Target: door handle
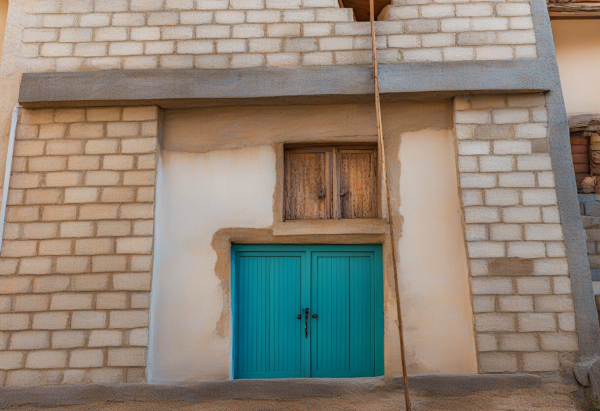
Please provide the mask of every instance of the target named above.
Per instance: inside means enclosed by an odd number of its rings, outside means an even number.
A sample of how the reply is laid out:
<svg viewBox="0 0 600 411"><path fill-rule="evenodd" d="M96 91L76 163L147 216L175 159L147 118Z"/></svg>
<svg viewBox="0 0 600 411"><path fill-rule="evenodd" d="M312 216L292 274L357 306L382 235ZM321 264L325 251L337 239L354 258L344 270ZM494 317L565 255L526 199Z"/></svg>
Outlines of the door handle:
<svg viewBox="0 0 600 411"><path fill-rule="evenodd" d="M308 325L309 311L309 307L308 307L304 309L303 310L303 311L305 315L305 338L308 338Z"/></svg>
<svg viewBox="0 0 600 411"><path fill-rule="evenodd" d="M317 319L318 317L318 315L317 314L313 314L312 317L313 319Z"/></svg>

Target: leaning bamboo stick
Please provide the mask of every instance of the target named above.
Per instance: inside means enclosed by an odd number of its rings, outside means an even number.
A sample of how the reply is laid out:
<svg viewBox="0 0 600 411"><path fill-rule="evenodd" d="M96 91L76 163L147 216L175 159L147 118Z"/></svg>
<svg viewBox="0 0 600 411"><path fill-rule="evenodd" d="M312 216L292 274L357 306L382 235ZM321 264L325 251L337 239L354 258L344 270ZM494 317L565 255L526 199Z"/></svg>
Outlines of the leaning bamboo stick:
<svg viewBox="0 0 600 411"><path fill-rule="evenodd" d="M399 289L397 265L396 249L393 220L393 214L387 175L386 161L383 134L380 99L377 54L374 18L374 0L370 0L370 18L372 47L374 74L375 98L379 150L381 162L381 173L383 177L383 182L387 200L388 219L390 228L390 235L393 266L397 314L402 367L404 391L406 411L411 411L411 406L409 392L406 366L404 336Z"/></svg>

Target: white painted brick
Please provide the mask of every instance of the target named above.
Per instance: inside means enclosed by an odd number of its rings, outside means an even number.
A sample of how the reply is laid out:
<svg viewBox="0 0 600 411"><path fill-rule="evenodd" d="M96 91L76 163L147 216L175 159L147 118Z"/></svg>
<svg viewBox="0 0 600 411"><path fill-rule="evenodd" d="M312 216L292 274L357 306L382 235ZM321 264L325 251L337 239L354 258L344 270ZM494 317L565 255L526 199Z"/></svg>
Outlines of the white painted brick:
<svg viewBox="0 0 600 411"><path fill-rule="evenodd" d="M249 39L249 51L252 53L271 53L283 51L282 50L283 39L274 39L266 38L264 39Z"/></svg>
<svg viewBox="0 0 600 411"><path fill-rule="evenodd" d="M207 40L190 40L186 41L181 41L177 42L177 52L181 54L206 54L213 53L214 51L213 41Z"/></svg>
<svg viewBox="0 0 600 411"><path fill-rule="evenodd" d="M543 242L526 241L524 242L509 242L507 245L507 257L532 258L542 258L546 256L545 251L545 246Z"/></svg>
<svg viewBox="0 0 600 411"><path fill-rule="evenodd" d="M76 20L77 16L73 14L50 14L48 15L44 15L42 22L43 27L57 28L68 27L76 27Z"/></svg>
<svg viewBox="0 0 600 411"><path fill-rule="evenodd" d="M473 60L475 55L474 48L468 47L448 47L443 49L444 57L444 61L464 61Z"/></svg>
<svg viewBox="0 0 600 411"><path fill-rule="evenodd" d="M464 210L465 223L491 223L500 221L500 214L498 208L488 207L465 207Z"/></svg>
<svg viewBox="0 0 600 411"><path fill-rule="evenodd" d="M538 107L531 109L531 113L533 121L540 122L547 122L547 111L546 107ZM524 46L522 47L526 47L528 46Z"/></svg>
<svg viewBox="0 0 600 411"><path fill-rule="evenodd" d="M214 13L215 18L215 22L219 24L239 24L245 22L245 16L244 12L240 11L228 10L221 10Z"/></svg>
<svg viewBox="0 0 600 411"><path fill-rule="evenodd" d="M131 39L138 41L159 40L161 35L159 27L143 27L139 28L131 28Z"/></svg>
<svg viewBox="0 0 600 411"><path fill-rule="evenodd" d="M490 172L513 171L515 164L515 159L511 156L483 156L479 158L480 168L481 172Z"/></svg>
<svg viewBox="0 0 600 411"><path fill-rule="evenodd" d="M441 32L451 32L453 33L458 32L466 32L470 30L471 26L471 18L449 18L447 19L441 19Z"/></svg>
<svg viewBox="0 0 600 411"><path fill-rule="evenodd" d="M127 32L126 28L120 27L102 27L104 28L99 28L95 30L95 41L122 41L127 40Z"/></svg>
<svg viewBox="0 0 600 411"><path fill-rule="evenodd" d="M486 18L472 18L472 29L475 31L500 31L508 29L508 18L488 17Z"/></svg>
<svg viewBox="0 0 600 411"><path fill-rule="evenodd" d="M388 19L395 20L415 19L419 18L419 6L390 6L388 9Z"/></svg>
<svg viewBox="0 0 600 411"><path fill-rule="evenodd" d="M565 276L566 277L555 277L553 280L554 293L557 294L571 294L572 291L570 278Z"/></svg>
<svg viewBox="0 0 600 411"><path fill-rule="evenodd" d="M150 42L146 43L145 48L145 54L170 54L174 52L175 48L175 42L171 41L163 41L159 42Z"/></svg>
<svg viewBox="0 0 600 411"><path fill-rule="evenodd" d="M180 20L181 24L187 25L191 25L206 24L211 23L213 18L213 13L208 11L186 11L180 13Z"/></svg>
<svg viewBox="0 0 600 411"><path fill-rule="evenodd" d="M470 4L469 3L465 4L456 4L456 15L462 17L478 17L493 16L493 5L489 3L483 3L479 4L475 3Z"/></svg>
<svg viewBox="0 0 600 411"><path fill-rule="evenodd" d="M453 17L455 13L455 6L448 4L432 4L426 5L420 7L422 17L427 18L436 18Z"/></svg>
<svg viewBox="0 0 600 411"><path fill-rule="evenodd" d="M513 60L513 51L512 47L508 46L482 46L480 47L476 47L475 51L476 53L476 60Z"/></svg>
<svg viewBox="0 0 600 411"><path fill-rule="evenodd" d="M482 205L484 204L483 199L482 190L475 190L463 189L461 194L462 200L464 206L469 206Z"/></svg>
<svg viewBox="0 0 600 411"><path fill-rule="evenodd" d="M566 252L565 248L564 243L560 242L547 242L546 245L546 250L548 257L566 257Z"/></svg>
<svg viewBox="0 0 600 411"><path fill-rule="evenodd" d="M509 19L509 23L510 29L515 30L520 30L533 29L533 21L531 16L526 16L522 17L512 17Z"/></svg>
<svg viewBox="0 0 600 411"><path fill-rule="evenodd" d="M484 334L477 334L477 346L478 352L496 351L498 350L498 346L496 338L494 335Z"/></svg>
<svg viewBox="0 0 600 411"><path fill-rule="evenodd" d="M388 43L389 47L410 48L421 47L421 37L418 35L392 35L388 37Z"/></svg>
<svg viewBox="0 0 600 411"><path fill-rule="evenodd" d="M520 170L552 170L551 157L547 154L542 154L538 155L518 156L517 159L517 168Z"/></svg>
<svg viewBox="0 0 600 411"><path fill-rule="evenodd" d="M120 43L111 43L109 47L109 55L115 55L119 56L130 55L137 55L143 53L143 43L131 42L122 42Z"/></svg>
<svg viewBox="0 0 600 411"><path fill-rule="evenodd" d="M551 294L551 285L550 278L546 277L542 278L530 277L525 277L516 279L517 289L518 294L532 294L536 295L541 294Z"/></svg>
<svg viewBox="0 0 600 411"><path fill-rule="evenodd" d="M497 258L506 256L504 243L498 242L469 242L467 246L468 246L468 253L470 258Z"/></svg>
<svg viewBox="0 0 600 411"><path fill-rule="evenodd" d="M229 2L229 0L204 0L200 1L197 1L196 6L197 9L204 10L206 10L227 9Z"/></svg>
<svg viewBox="0 0 600 411"><path fill-rule="evenodd" d="M194 64L194 57L189 55L176 55L172 56L160 56L160 65L162 68L185 69L193 68ZM153 56L152 59L156 59Z"/></svg>
<svg viewBox="0 0 600 411"><path fill-rule="evenodd" d="M163 27L161 30L161 38L164 40L173 40L192 39L194 34L194 30L192 27L182 26L176 26L174 27Z"/></svg>
<svg viewBox="0 0 600 411"><path fill-rule="evenodd" d="M457 139L461 140L464 139L473 139L475 130L478 127L475 125L469 125L455 124L455 132Z"/></svg>
<svg viewBox="0 0 600 411"><path fill-rule="evenodd" d="M91 41L92 37L93 30L90 28L64 28L60 29L60 33L59 42L71 42L75 43Z"/></svg>
<svg viewBox="0 0 600 411"><path fill-rule="evenodd" d="M558 315L559 329L563 331L574 331L576 330L575 325L575 317L573 313L559 313Z"/></svg>
<svg viewBox="0 0 600 411"><path fill-rule="evenodd" d="M260 11L248 11L246 14L246 21L249 23L277 23L281 21L281 12L276 10L262 10Z"/></svg>
<svg viewBox="0 0 600 411"><path fill-rule="evenodd" d="M40 53L43 56L49 57L53 57L70 56L72 52L73 48L73 44L51 43L46 43L41 46Z"/></svg>
<svg viewBox="0 0 600 411"><path fill-rule="evenodd" d="M471 279L471 290L474 295L507 294L513 294L513 286L512 279L508 278L491 278L480 277Z"/></svg>
<svg viewBox="0 0 600 411"><path fill-rule="evenodd" d="M490 226L490 239L493 241L515 241L522 240L522 228L520 225L512 224L494 224Z"/></svg>
<svg viewBox="0 0 600 411"><path fill-rule="evenodd" d="M353 50L353 37L327 37L325 38L319 38L319 48L321 51L336 50Z"/></svg>
<svg viewBox="0 0 600 411"><path fill-rule="evenodd" d="M512 30L504 32L499 32L497 35L497 39L499 44L535 44L536 40L535 38L535 34L533 30Z"/></svg>
<svg viewBox="0 0 600 411"><path fill-rule="evenodd" d="M527 154L531 153L531 143L528 141L510 141L506 140L504 141L494 141L494 148L493 152L497 155L510 154Z"/></svg>
<svg viewBox="0 0 600 411"><path fill-rule="evenodd" d="M433 34L426 34L422 35L422 43L423 47L438 47L455 46L455 36L452 34L438 33Z"/></svg>
<svg viewBox="0 0 600 411"><path fill-rule="evenodd" d="M129 26L127 27L136 26L145 26L145 15L142 13L119 13L113 15L112 22L112 26Z"/></svg>
<svg viewBox="0 0 600 411"><path fill-rule="evenodd" d="M504 334L500 339L500 350L505 351L539 351L539 346L538 341L535 335L531 334Z"/></svg>
<svg viewBox="0 0 600 411"><path fill-rule="evenodd" d="M565 258L550 258L548 259L539 259L533 261L533 275L568 275L569 271L567 261Z"/></svg>
<svg viewBox="0 0 600 411"><path fill-rule="evenodd" d="M514 314L487 313L482 314L475 314L475 327L478 332L512 331L516 331L516 320Z"/></svg>
<svg viewBox="0 0 600 411"><path fill-rule="evenodd" d="M536 46L532 45L522 45L518 46L514 46L514 50L515 56L518 59L533 58L537 58L537 53ZM542 120L538 120L534 117L535 122L536 121L540 121Z"/></svg>
<svg viewBox="0 0 600 411"><path fill-rule="evenodd" d="M487 373L516 372L518 369L517 357L516 353L505 353L495 352L493 353L483 353L479 355L479 366L480 372Z"/></svg>
<svg viewBox="0 0 600 411"><path fill-rule="evenodd" d="M553 205L557 204L556 190L552 189L527 189L522 191L523 197L523 205Z"/></svg>
<svg viewBox="0 0 600 411"><path fill-rule="evenodd" d="M491 296L473 296L473 309L475 313L491 312L495 312L495 297Z"/></svg>
<svg viewBox="0 0 600 411"><path fill-rule="evenodd" d="M352 22L350 23L336 23L335 26L334 33L337 35L365 35L370 36L371 31L370 22ZM377 30L383 27L377 24L381 22L376 22L376 31L376 35L389 34L381 32L383 30ZM402 31L397 29L396 31L392 31L392 33L397 33Z"/></svg>
<svg viewBox="0 0 600 411"><path fill-rule="evenodd" d="M217 53L223 54L224 53L242 53L247 51L247 42L244 40L233 40L227 39L229 40L218 40L216 43L216 47Z"/></svg>
<svg viewBox="0 0 600 411"><path fill-rule="evenodd" d="M538 183L540 187L555 187L554 175L553 172L539 172L541 173L537 173L538 179Z"/></svg>
<svg viewBox="0 0 600 411"><path fill-rule="evenodd" d="M265 4L264 0L230 0L230 7L231 7L235 9L263 9L265 8Z"/></svg>
<svg viewBox="0 0 600 411"><path fill-rule="evenodd" d="M301 6L302 0L266 0L266 8L269 9L299 9Z"/></svg>
<svg viewBox="0 0 600 411"><path fill-rule="evenodd" d="M284 51L289 52L305 52L316 51L318 47L317 44L317 40L313 38L291 38L285 40Z"/></svg>
<svg viewBox="0 0 600 411"><path fill-rule="evenodd" d="M24 29L22 36L22 41L26 43L37 42L53 42L58 40L59 29Z"/></svg>
<svg viewBox="0 0 600 411"><path fill-rule="evenodd" d="M486 110L470 110L468 111L459 111L455 112L455 122L461 124L491 124L491 115L490 111Z"/></svg>
<svg viewBox="0 0 600 411"><path fill-rule="evenodd" d="M504 109L494 109L493 115L494 123L499 124L518 123L529 122L529 110L525 109L509 108Z"/></svg>
<svg viewBox="0 0 600 411"><path fill-rule="evenodd" d="M466 224L465 231L465 236L467 241L484 241L488 240L487 233L486 225Z"/></svg>
<svg viewBox="0 0 600 411"><path fill-rule="evenodd" d="M429 49L415 49L405 50L403 54L405 61L443 61L442 54L442 49L435 49L431 48Z"/></svg>
<svg viewBox="0 0 600 411"><path fill-rule="evenodd" d="M571 312L574 310L572 297L569 295L544 295L542 296L536 296L534 299L534 308L536 312Z"/></svg>
<svg viewBox="0 0 600 411"><path fill-rule="evenodd" d="M307 23L302 25L303 33L304 37L318 37L331 35L333 31L334 25L329 23Z"/></svg>
<svg viewBox="0 0 600 411"><path fill-rule="evenodd" d="M543 207L542 210L542 218L544 223L560 223L561 221L558 207Z"/></svg>
<svg viewBox="0 0 600 411"><path fill-rule="evenodd" d="M283 21L287 23L290 22L314 22L316 18L316 14L314 10L285 10L283 14ZM339 23L342 24L344 23Z"/></svg>
<svg viewBox="0 0 600 411"><path fill-rule="evenodd" d="M490 188L495 187L497 182L496 175L491 174L479 173L460 173L460 184L462 188Z"/></svg>
<svg viewBox="0 0 600 411"><path fill-rule="evenodd" d="M556 324L556 320L553 314L537 313L523 313L517 315L519 327L519 331L524 332L556 331L557 327Z"/></svg>
<svg viewBox="0 0 600 411"><path fill-rule="evenodd" d="M102 367L104 363L104 356L102 350L82 350L72 350L69 361L69 368L89 368Z"/></svg>
<svg viewBox="0 0 600 411"><path fill-rule="evenodd" d="M478 160L477 157L473 156L459 156L458 159L458 166L459 172L478 172L479 170Z"/></svg>
<svg viewBox="0 0 600 411"><path fill-rule="evenodd" d="M479 276L488 275L488 267L487 260L480 260L472 259L469 263L470 268L470 272L472 276Z"/></svg>
<svg viewBox="0 0 600 411"><path fill-rule="evenodd" d="M531 11L530 7L528 3L500 3L496 5L496 12L498 16L527 16L531 15Z"/></svg>
<svg viewBox="0 0 600 411"><path fill-rule="evenodd" d="M260 67L265 65L265 59L264 55L260 54L233 54L231 61L231 67L233 68L256 67Z"/></svg>
<svg viewBox="0 0 600 411"><path fill-rule="evenodd" d="M163 10L163 0L131 0L130 6L130 10L135 11L148 11Z"/></svg>
<svg viewBox="0 0 600 411"><path fill-rule="evenodd" d="M529 296L500 296L498 300L500 311L505 312L533 312L533 298Z"/></svg>
<svg viewBox="0 0 600 411"><path fill-rule="evenodd" d="M512 189L489 189L485 191L485 199L487 205L498 205L502 206L513 205L518 205L519 201L519 194L518 190Z"/></svg>
<svg viewBox="0 0 600 411"><path fill-rule="evenodd" d="M267 26L267 37L299 37L301 32L301 23L281 23L279 24L271 24Z"/></svg>
<svg viewBox="0 0 600 411"><path fill-rule="evenodd" d="M348 8L342 8L344 9L336 8L323 8L316 10L316 20L322 22L348 22L353 21L353 17L354 18L352 9Z"/></svg>
<svg viewBox="0 0 600 411"><path fill-rule="evenodd" d="M510 173L503 173L499 175L499 183L500 187L535 187L535 177L534 173L528 172L512 172Z"/></svg>
<svg viewBox="0 0 600 411"><path fill-rule="evenodd" d="M231 27L226 25L202 25L197 27L196 28L196 37L200 39L203 38L229 38L231 33Z"/></svg>
<svg viewBox="0 0 600 411"><path fill-rule="evenodd" d="M333 53L329 52L316 52L314 53L307 53L303 54L302 59L302 64L307 66L334 65L334 60Z"/></svg>
<svg viewBox="0 0 600 411"><path fill-rule="evenodd" d="M491 144L487 141L458 141L457 146L458 144L458 151L459 155L486 155L490 153Z"/></svg>

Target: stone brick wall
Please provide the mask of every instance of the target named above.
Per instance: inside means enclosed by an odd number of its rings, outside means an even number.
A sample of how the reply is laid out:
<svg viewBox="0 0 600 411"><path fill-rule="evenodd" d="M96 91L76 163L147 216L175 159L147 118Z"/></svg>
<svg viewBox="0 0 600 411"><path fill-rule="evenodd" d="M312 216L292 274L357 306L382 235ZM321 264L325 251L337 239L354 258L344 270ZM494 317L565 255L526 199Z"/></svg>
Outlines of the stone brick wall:
<svg viewBox="0 0 600 411"><path fill-rule="evenodd" d="M61 71L172 68L206 68L275 67L362 64L371 64L370 26L368 22L354 22L352 9L340 9L337 0L32 0L24 0L26 28L22 31L20 52L28 71ZM500 60L536 57L535 39L529 1L518 0L499 3L491 1L459 1L449 3L426 0L395 0L376 25L381 63L419 61Z"/></svg>
<svg viewBox="0 0 600 411"><path fill-rule="evenodd" d="M527 95L487 96L455 99L455 127L458 149L458 160L469 260L480 372L545 372L556 371L571 366L578 348L572 294L547 137L547 113L543 94Z"/></svg>
<svg viewBox="0 0 600 411"><path fill-rule="evenodd" d="M156 107L23 110L18 125L0 268L0 385L35 385L108 381L113 382L132 382L145 381L149 291L151 279L154 203L155 157L158 112Z"/></svg>
<svg viewBox="0 0 600 411"><path fill-rule="evenodd" d="M587 239L587 251L593 280L595 280L594 288L595 294L600 294L600 288L595 283L600 280L600 202L595 194L578 194L582 219L582 224L585 230Z"/></svg>

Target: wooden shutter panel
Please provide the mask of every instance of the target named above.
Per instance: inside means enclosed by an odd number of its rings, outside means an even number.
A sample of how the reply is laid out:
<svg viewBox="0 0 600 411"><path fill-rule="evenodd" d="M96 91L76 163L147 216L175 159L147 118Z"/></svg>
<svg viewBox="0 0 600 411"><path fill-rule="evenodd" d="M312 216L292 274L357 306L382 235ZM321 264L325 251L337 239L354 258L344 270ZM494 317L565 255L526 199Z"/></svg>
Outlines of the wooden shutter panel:
<svg viewBox="0 0 600 411"><path fill-rule="evenodd" d="M286 151L285 164L286 169L285 176L286 193L285 198L285 220L309 219L324 219L331 218L331 150L319 149L299 149Z"/></svg>
<svg viewBox="0 0 600 411"><path fill-rule="evenodd" d="M338 149L336 158L337 172L338 198L336 218L352 219L353 218L377 218L377 202L376 155L375 150L367 149Z"/></svg>

